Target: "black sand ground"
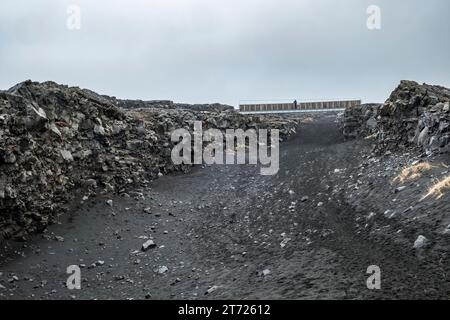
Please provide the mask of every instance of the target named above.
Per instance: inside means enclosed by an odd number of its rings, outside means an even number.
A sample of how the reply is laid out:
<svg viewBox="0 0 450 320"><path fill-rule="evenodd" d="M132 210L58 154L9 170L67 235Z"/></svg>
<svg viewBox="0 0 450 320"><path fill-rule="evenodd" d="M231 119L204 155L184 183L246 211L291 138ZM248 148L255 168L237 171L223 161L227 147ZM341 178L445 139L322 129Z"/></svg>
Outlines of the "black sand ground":
<svg viewBox="0 0 450 320"><path fill-rule="evenodd" d="M449 268L429 259L421 258L391 241L376 241L355 229L355 213L336 195L331 194L333 180L327 178L334 169L349 166L359 161L355 149L363 146L350 142L344 142L334 119L331 117L303 125L296 136L280 146L280 173L275 176L260 176L258 168L251 166L215 166L194 169L191 174L166 176L152 183L148 189L131 192L129 198L121 196L113 197L112 208L105 203L109 198L96 199L75 211L62 224L51 226L45 236L37 235L25 243L3 243L0 261L0 299L200 299L335 299L448 298L450 293ZM82 265L82 290L67 290L66 285L66 268L70 265ZM372 291L366 288L367 269L371 264L381 267L381 290ZM147 236L155 240L157 247L144 252L139 251ZM156 272L162 266L168 267L165 273ZM63 237L64 241L54 241L54 235ZM144 213L144 208L150 208L151 214ZM305 196L310 197L305 202L300 201ZM103 260L94 267L89 266Z"/></svg>

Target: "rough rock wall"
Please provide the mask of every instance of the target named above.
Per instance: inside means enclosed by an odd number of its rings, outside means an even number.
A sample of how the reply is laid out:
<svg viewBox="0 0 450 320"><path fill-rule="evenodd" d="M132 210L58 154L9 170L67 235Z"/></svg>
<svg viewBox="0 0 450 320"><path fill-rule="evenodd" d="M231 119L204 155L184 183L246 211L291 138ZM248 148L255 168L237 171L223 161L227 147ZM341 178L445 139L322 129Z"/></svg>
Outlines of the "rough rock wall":
<svg viewBox="0 0 450 320"><path fill-rule="evenodd" d="M130 186L150 180L161 174L178 170L187 170L187 166L174 166L170 158L173 145L170 139L171 131L178 128L191 129L195 120L201 120L206 128L278 128L283 137L294 131L295 123L286 119L276 118L249 117L233 112L199 112L183 109L135 109L128 111L118 107L114 98L99 95L91 91L49 82L41 83L26 81L6 91L0 91L0 239L13 236L19 238L27 233L43 229L65 210L69 200L77 195L88 197L100 192L121 192Z"/></svg>
<svg viewBox="0 0 450 320"><path fill-rule="evenodd" d="M384 104L380 106L372 105L346 109L343 124L343 133L348 137L360 137L372 133L377 134L376 149L380 151L418 147L425 151L449 151L450 139L450 115L449 110L450 90L441 86L434 86L425 84L421 85L413 81L405 80L394 90Z"/></svg>
<svg viewBox="0 0 450 320"><path fill-rule="evenodd" d="M363 137L374 133L377 129L377 121L376 119L378 111L382 104L362 104L362 105L346 108L343 115L342 124L342 128L344 136L348 139L351 139L359 137Z"/></svg>
<svg viewBox="0 0 450 320"><path fill-rule="evenodd" d="M426 151L446 148L450 142L449 130L450 116L449 112L450 90L444 87L424 84L420 85L413 81L402 81L382 107L379 113L379 126L378 145L380 149L406 148L412 146L418 146Z"/></svg>

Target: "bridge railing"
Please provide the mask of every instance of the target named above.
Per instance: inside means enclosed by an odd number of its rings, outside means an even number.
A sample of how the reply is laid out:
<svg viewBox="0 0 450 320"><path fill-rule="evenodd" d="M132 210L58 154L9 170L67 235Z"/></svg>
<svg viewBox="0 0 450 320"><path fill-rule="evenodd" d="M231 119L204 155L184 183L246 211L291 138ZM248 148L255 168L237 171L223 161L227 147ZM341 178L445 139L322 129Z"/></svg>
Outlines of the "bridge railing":
<svg viewBox="0 0 450 320"><path fill-rule="evenodd" d="M361 100L336 100L332 101L324 101L302 102L291 102L269 103L262 102L258 103L241 103L238 109L242 112L271 112L278 111L282 112L300 110L323 110L344 109L350 107L356 106L361 104Z"/></svg>

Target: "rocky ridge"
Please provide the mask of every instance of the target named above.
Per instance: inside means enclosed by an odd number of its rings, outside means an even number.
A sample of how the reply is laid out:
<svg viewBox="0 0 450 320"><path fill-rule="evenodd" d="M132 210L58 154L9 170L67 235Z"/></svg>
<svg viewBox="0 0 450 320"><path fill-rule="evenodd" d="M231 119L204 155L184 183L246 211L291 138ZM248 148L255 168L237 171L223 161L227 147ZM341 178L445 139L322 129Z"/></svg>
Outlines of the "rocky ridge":
<svg viewBox="0 0 450 320"><path fill-rule="evenodd" d="M411 249L432 248L438 255L439 260L446 256L450 231L450 218L448 214L450 207L450 177L448 168L450 144L450 115L449 110L450 90L441 86L421 85L413 81L401 81L400 85L394 90L384 104L377 107L365 105L345 111L342 123L342 129L347 138L366 138L355 143L355 148L359 145L367 145L358 153L359 164L355 167L344 168L336 175L335 180L341 180L337 185L335 193L342 193L346 202L360 213L356 219L356 225L360 230L374 237L402 243Z"/></svg>
<svg viewBox="0 0 450 320"><path fill-rule="evenodd" d="M450 89L440 86L425 84L421 85L416 82L404 80L399 85L391 94L384 104L380 105L374 104L368 104L346 109L342 125L344 134L348 138L354 138L372 134L376 134L375 149L380 152L391 150L418 148L428 153L449 151L450 139Z"/></svg>
<svg viewBox="0 0 450 320"><path fill-rule="evenodd" d="M170 100L153 100L149 101L135 100L127 100L121 99L111 98L119 107L127 109L157 108L160 109L184 109L192 111L211 111L216 112L233 111L234 107L227 105L218 103L208 104L191 104L175 103Z"/></svg>
<svg viewBox="0 0 450 320"><path fill-rule="evenodd" d="M58 216L68 210L68 200L80 197L85 200L99 193L123 192L128 188L137 184L144 184L160 175L175 171L185 171L190 168L185 165L173 165L170 155L173 144L170 139L171 130L182 128L192 129L194 120L202 121L204 128L243 128L275 128L280 129L280 135L284 137L295 131L296 121L274 117L258 117L244 116L232 111L218 112L214 104L211 111L198 111L193 108L168 108L156 103L152 105L120 101L113 97L103 96L89 90L46 82L42 83L26 81L0 93L0 238L24 238L27 233L42 230ZM124 104L130 107L123 108Z"/></svg>

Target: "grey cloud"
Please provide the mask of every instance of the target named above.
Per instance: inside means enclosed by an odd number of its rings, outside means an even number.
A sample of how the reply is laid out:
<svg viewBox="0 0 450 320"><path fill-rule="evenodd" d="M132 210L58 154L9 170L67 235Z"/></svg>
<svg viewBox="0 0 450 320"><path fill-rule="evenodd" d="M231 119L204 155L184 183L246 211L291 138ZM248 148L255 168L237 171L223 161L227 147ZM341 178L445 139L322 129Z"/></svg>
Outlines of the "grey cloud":
<svg viewBox="0 0 450 320"><path fill-rule="evenodd" d="M450 4L447 0L422 1L418 0L205 0L120 0L110 1L72 0L45 0L33 2L24 0L3 0L0 5L0 88L7 88L20 81L30 78L38 81L53 80L58 82L90 88L99 92L125 98L160 99L171 99L182 102L223 102L235 105L242 99L310 99L361 98L366 101L383 101L401 78L450 86L449 34L450 27L447 21ZM366 27L366 8L373 3L382 8L382 30L370 32ZM67 8L70 4L78 4L82 11L82 28L78 32L66 29Z"/></svg>

